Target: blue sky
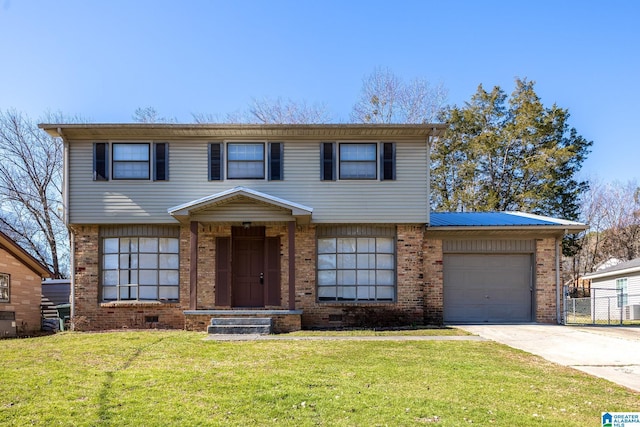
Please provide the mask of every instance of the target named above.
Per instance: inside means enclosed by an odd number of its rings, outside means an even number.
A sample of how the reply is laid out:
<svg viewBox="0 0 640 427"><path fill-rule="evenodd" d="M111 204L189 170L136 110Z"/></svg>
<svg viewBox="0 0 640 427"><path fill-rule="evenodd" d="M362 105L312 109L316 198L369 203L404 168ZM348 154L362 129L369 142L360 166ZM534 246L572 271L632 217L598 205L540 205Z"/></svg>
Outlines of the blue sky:
<svg viewBox="0 0 640 427"><path fill-rule="evenodd" d="M93 122L130 122L137 107L153 106L161 115L191 123L193 113L224 114L246 109L253 98L279 98L325 104L335 115L335 121L346 121L360 91L363 78L377 67L387 67L404 79L423 78L435 84L442 82L449 91L448 103L462 105L475 93L479 83L489 90L496 84L511 94L516 76L536 81L536 90L546 107L555 103L571 112L570 125L594 144L593 150L583 169L583 177L622 182L637 179L640 156L638 117L640 98L640 2L632 0L440 1L312 0L217 1L107 0L0 0L0 110L14 108L36 118L48 110L86 117Z"/></svg>

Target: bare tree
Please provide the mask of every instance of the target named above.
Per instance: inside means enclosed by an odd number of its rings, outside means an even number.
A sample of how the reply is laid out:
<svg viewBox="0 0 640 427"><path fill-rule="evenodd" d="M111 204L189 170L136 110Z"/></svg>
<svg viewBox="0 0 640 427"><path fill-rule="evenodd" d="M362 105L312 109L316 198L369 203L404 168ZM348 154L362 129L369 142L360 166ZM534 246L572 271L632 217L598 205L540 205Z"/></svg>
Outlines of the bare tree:
<svg viewBox="0 0 640 427"><path fill-rule="evenodd" d="M269 98L264 98L260 99L254 98L248 110L244 112L240 111L228 114L222 119L217 114L192 114L193 118L196 123L237 123L260 124L317 124L326 123L331 121L331 116L324 104L315 104L311 105L304 101L284 100L280 98L273 99Z"/></svg>
<svg viewBox="0 0 640 427"><path fill-rule="evenodd" d="M447 91L441 83L434 87L426 80L418 78L406 83L388 68L378 67L369 75L364 78L360 98L353 108L350 119L354 122L369 123L413 123L418 124L435 122L439 113L443 108L448 95Z"/></svg>
<svg viewBox="0 0 640 427"><path fill-rule="evenodd" d="M171 118L160 116L159 112L153 107L147 106L149 107L141 107L136 109L132 117L133 121L139 123L176 123L179 121L175 118Z"/></svg>
<svg viewBox="0 0 640 427"><path fill-rule="evenodd" d="M197 124L224 123L232 124L249 123L255 123L255 119L253 122L248 118L247 112L237 111L236 112L228 113L223 116L219 114L209 113L192 113L193 121Z"/></svg>
<svg viewBox="0 0 640 427"><path fill-rule="evenodd" d="M612 259L629 260L640 257L640 192L637 181L604 183L599 180L593 179L589 183L589 189L582 195L581 212L581 220L588 224L591 228L582 236L580 249L575 256L565 259L565 271L570 272L571 277L575 282L581 276L596 269L600 265Z"/></svg>
<svg viewBox="0 0 640 427"><path fill-rule="evenodd" d="M61 214L62 190L62 162L63 158L62 141L49 136L38 128L36 123L15 110L0 111L0 228L44 265L48 266L56 278L68 277L68 233L63 223ZM42 121L54 122L62 122L61 115L50 115Z"/></svg>
<svg viewBox="0 0 640 427"><path fill-rule="evenodd" d="M630 181L625 184L615 182L607 186L607 191L604 197L604 208L602 213L604 226L601 250L603 257L630 260L640 256L640 189L636 181Z"/></svg>
<svg viewBox="0 0 640 427"><path fill-rule="evenodd" d="M249 110L250 115L256 122L266 124L317 124L329 122L331 121L330 115L324 105L320 104L309 105L305 101L297 102L289 99L285 101L280 98L274 100L269 98L254 99Z"/></svg>

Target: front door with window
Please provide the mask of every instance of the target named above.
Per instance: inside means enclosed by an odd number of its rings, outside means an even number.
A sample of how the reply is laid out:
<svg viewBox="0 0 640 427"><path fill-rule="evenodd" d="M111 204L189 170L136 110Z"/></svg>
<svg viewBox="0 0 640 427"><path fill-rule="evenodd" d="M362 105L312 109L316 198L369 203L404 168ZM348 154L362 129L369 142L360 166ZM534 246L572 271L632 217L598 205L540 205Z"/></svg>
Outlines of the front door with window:
<svg viewBox="0 0 640 427"><path fill-rule="evenodd" d="M264 252L265 246L264 227L254 227L246 229L235 226L232 235L233 241L232 246L233 250L232 259L232 305L236 307L263 307L265 304L265 270L264 266L265 256Z"/></svg>

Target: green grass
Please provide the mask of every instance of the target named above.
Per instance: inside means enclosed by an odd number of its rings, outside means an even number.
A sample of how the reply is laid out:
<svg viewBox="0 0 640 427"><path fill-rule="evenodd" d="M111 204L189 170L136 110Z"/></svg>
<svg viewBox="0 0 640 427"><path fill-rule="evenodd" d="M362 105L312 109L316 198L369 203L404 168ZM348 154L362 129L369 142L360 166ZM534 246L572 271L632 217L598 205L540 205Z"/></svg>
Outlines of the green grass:
<svg viewBox="0 0 640 427"><path fill-rule="evenodd" d="M277 335L280 337L295 336L309 336L313 337L320 336L340 337L343 336L347 337L360 336L465 336L470 334L458 328L444 327L433 327L429 328L417 328L395 329L386 330L366 329L327 330L303 330L285 334Z"/></svg>
<svg viewBox="0 0 640 427"><path fill-rule="evenodd" d="M231 342L205 341L205 334L179 331L133 331L89 334L68 332L46 337L0 341L0 425L7 426L116 426L293 425L403 426L418 425L458 426L467 424L509 426L581 426L598 425L601 411L636 411L640 395L611 383L492 342L463 341L253 341Z"/></svg>

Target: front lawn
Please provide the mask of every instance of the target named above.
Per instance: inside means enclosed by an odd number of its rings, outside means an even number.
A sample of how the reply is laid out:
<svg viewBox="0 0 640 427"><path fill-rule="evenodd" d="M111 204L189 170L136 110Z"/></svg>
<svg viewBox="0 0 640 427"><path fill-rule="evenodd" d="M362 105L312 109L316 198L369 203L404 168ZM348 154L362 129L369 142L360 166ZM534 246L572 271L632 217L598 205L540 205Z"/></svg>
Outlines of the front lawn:
<svg viewBox="0 0 640 427"><path fill-rule="evenodd" d="M459 426L468 424L510 426L554 425L571 426L599 425L601 411L637 411L640 395L608 382L492 342L464 341L251 341L229 342L206 341L203 333L176 331L132 331L101 333L65 333L39 338L0 341L0 425L128 426L275 425L350 425L354 426L411 425Z"/></svg>

